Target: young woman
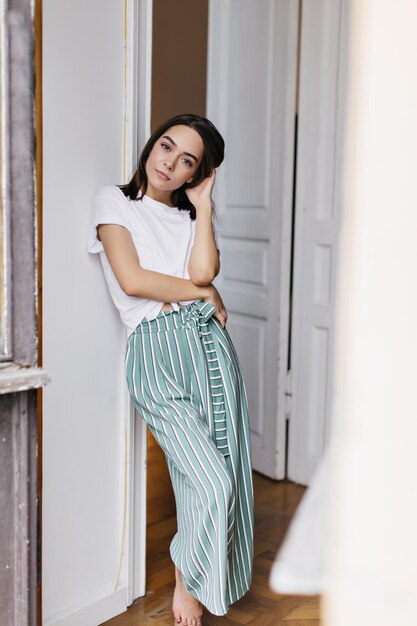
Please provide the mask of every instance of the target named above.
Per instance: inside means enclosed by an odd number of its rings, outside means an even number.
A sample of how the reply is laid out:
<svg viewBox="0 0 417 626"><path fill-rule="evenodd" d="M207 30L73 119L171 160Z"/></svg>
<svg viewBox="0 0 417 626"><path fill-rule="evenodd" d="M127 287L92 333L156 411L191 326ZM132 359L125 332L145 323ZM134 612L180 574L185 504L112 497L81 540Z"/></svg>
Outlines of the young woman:
<svg viewBox="0 0 417 626"><path fill-rule="evenodd" d="M202 626L203 605L214 615L225 615L229 606L245 594L251 583L253 555L253 494L248 410L246 392L238 357L226 328L227 312L219 293L212 283L220 268L217 231L214 222L211 195L215 179L215 170L224 159L224 140L210 121L197 115L185 114L170 118L154 132L145 146L131 181L125 187L105 186L98 191L94 200L89 245L89 252L99 253L111 296L129 333L126 349L126 374L128 387L138 413L146 422L165 454L176 500L178 529L170 545L170 554L175 566L176 584L172 607L176 622L185 626Z"/></svg>

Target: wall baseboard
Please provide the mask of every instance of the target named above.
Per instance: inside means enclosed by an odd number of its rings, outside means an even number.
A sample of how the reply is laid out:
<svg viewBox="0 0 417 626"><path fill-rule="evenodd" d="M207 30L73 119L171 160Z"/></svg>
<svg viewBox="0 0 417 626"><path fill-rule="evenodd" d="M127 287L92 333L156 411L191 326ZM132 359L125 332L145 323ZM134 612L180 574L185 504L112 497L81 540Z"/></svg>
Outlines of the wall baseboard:
<svg viewBox="0 0 417 626"><path fill-rule="evenodd" d="M95 595L82 602L81 602L42 621L43 626L96 626L122 613L127 610L126 604L127 592L126 587L122 587L118 591L114 592L112 588Z"/></svg>

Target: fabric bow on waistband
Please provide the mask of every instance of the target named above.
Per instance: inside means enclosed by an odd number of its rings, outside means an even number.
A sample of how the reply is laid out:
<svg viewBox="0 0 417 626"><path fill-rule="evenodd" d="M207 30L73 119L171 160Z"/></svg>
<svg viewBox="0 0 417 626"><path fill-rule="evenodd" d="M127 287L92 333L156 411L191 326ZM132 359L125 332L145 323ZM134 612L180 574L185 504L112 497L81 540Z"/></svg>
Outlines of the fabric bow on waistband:
<svg viewBox="0 0 417 626"><path fill-rule="evenodd" d="M192 328L193 324L198 326L200 335L200 327L201 323L205 324L216 311L216 308L211 304L202 300L194 302L189 305L188 310L184 314L184 320L188 328Z"/></svg>

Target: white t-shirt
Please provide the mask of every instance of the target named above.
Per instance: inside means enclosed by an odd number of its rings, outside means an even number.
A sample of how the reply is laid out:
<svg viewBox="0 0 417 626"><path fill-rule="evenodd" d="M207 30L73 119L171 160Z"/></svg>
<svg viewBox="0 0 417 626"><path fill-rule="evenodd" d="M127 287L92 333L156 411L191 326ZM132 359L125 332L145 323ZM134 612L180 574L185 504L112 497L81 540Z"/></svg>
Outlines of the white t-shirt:
<svg viewBox="0 0 417 626"><path fill-rule="evenodd" d="M121 288L109 263L102 244L97 237L97 224L119 224L130 231L142 268L182 278L189 279L188 264L195 233L195 220L191 220L188 211L181 211L145 195L141 199L133 200L125 196L118 187L108 185L99 189L94 198L88 240L88 252L99 253L105 277L112 299L120 314L121 319L130 334L145 317L149 320L154 319L162 308L162 302L128 295ZM192 301L171 302L175 310L179 310L179 305L193 302ZM216 243L218 247L218 238L216 226L212 220Z"/></svg>

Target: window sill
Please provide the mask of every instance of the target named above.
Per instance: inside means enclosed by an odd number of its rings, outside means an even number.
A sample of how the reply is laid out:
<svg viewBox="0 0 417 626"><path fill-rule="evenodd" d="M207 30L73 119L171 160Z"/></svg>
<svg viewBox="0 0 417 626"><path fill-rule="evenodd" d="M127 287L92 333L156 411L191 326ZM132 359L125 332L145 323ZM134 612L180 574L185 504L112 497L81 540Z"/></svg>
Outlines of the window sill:
<svg viewBox="0 0 417 626"><path fill-rule="evenodd" d="M24 367L11 363L13 364L3 365L0 368L0 395L24 391L41 387L50 382L50 377L46 371L41 368L33 367Z"/></svg>

